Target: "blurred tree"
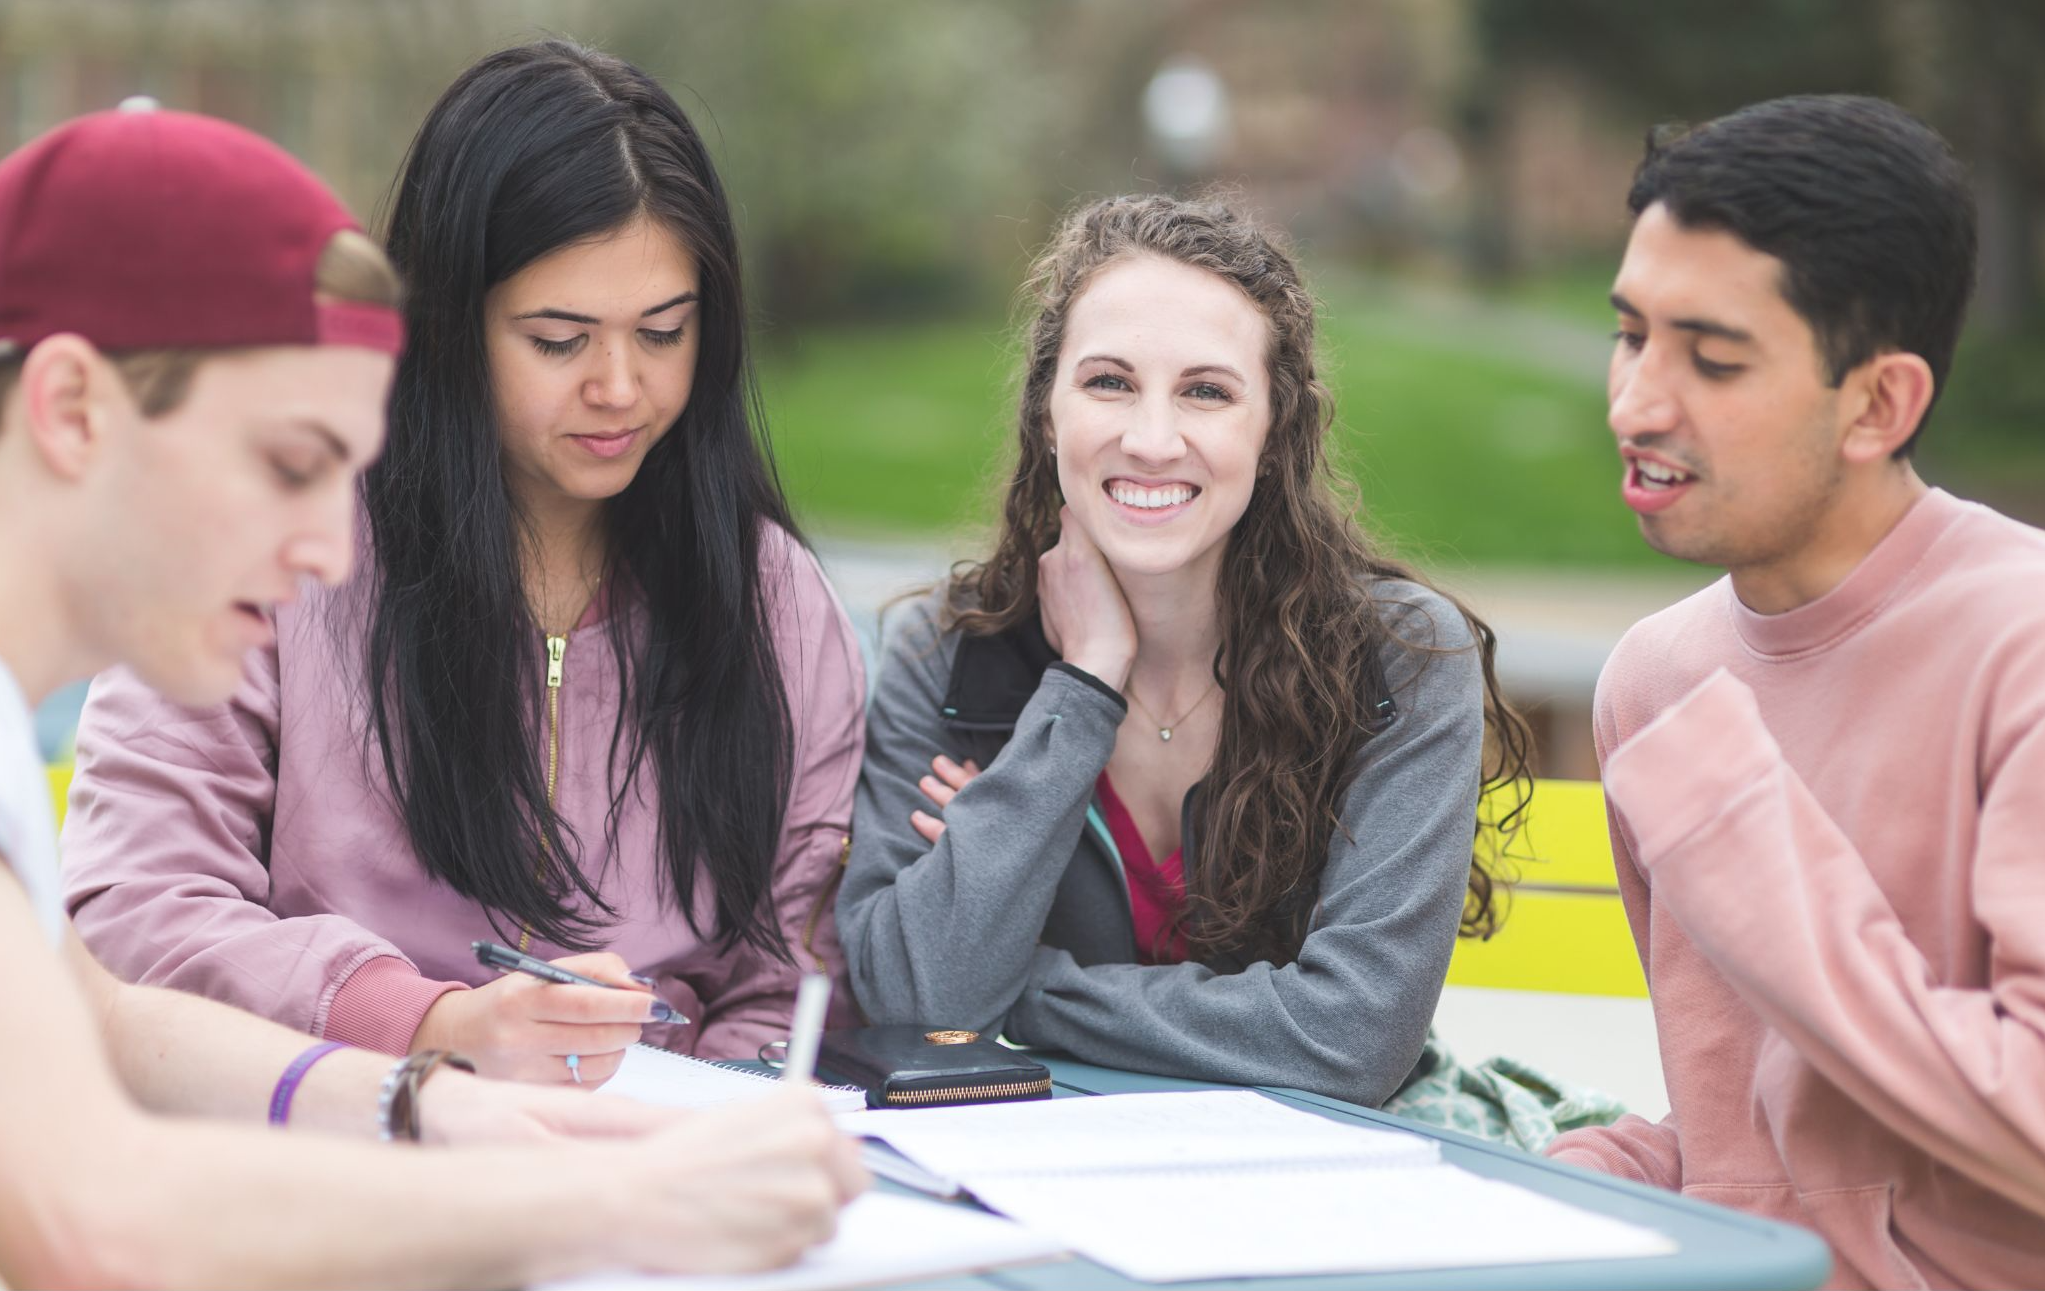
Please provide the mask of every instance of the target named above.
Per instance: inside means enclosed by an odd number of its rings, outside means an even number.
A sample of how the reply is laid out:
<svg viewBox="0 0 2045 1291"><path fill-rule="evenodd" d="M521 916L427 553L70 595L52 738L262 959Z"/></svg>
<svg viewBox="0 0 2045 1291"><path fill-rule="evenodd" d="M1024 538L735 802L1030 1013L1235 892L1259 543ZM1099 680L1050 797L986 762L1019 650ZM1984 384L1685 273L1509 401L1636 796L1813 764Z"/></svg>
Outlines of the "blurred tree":
<svg viewBox="0 0 2045 1291"><path fill-rule="evenodd" d="M1518 80L1535 70L1561 71L1612 113L1649 125L1667 120L1706 119L1751 102L1791 93L1851 92L1885 95L1918 112L1947 134L1974 168L1982 210L1982 291L1976 319L1995 333L2040 323L2045 297L2037 248L2045 207L2045 47L2045 4L1978 0L1675 0L1645 6L1628 0L1473 0L1472 25L1481 71L1472 78L1462 111L1483 171L1475 259L1494 274L1516 268L1515 222L1500 175L1502 127Z"/></svg>
<svg viewBox="0 0 2045 1291"><path fill-rule="evenodd" d="M1096 117L1101 93L1118 89L1117 64L1152 24L1140 7L1062 0L1026 7L990 0L863 0L857 5L784 0L611 3L590 7L589 36L660 75L706 131L741 210L762 317L773 323L955 312L1005 295L1042 229L1018 237L1018 222L1042 206L1063 204L1058 182L1079 179L1068 159L1078 136L1092 132L1118 142L1136 128L1134 108Z"/></svg>
<svg viewBox="0 0 2045 1291"><path fill-rule="evenodd" d="M2045 328L2045 277L2039 251L2041 220L2045 220L2045 78L2045 4L1999 0L1881 0L1876 7L1885 43L1895 67L1900 97L1945 131L1972 167L1981 208L1981 279L1973 319L1992 333L2006 334L2024 327Z"/></svg>
<svg viewBox="0 0 2045 1291"><path fill-rule="evenodd" d="M1476 161L1472 263L1481 276L1499 278L1525 268L1526 221L1509 178L1515 112L1522 110L1528 83L1545 74L1565 77L1604 117L1637 122L1641 134L1658 122L1710 118L1749 102L1796 92L1888 93L1888 64L1878 32L1857 0L1670 0L1644 5L1624 0L1471 0L1471 39L1477 59L1460 112ZM1613 193L1612 208L1620 211L1624 193Z"/></svg>

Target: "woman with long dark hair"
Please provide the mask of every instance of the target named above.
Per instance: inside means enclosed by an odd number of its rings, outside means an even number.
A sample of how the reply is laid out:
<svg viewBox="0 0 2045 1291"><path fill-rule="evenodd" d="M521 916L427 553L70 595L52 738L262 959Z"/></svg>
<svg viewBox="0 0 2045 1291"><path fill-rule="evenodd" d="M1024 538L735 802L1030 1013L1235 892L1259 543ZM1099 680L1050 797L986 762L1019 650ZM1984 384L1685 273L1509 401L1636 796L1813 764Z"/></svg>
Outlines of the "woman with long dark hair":
<svg viewBox="0 0 2045 1291"><path fill-rule="evenodd" d="M1480 788L1526 777L1527 730L1498 693L1490 630L1407 568L1374 552L1333 488L1324 448L1333 406L1314 372L1313 303L1277 238L1225 202L1150 196L1100 200L1069 215L1031 274L1016 463L995 551L901 613L880 662L840 921L856 992L872 1020L992 1030L1106 1065L1200 1079L1304 1088L1376 1106L1401 1087L1419 1062L1456 935L1487 931L1500 914L1498 836L1476 831Z"/></svg>
<svg viewBox="0 0 2045 1291"><path fill-rule="evenodd" d="M407 349L396 377L387 450L366 476L367 552L349 589L277 611L276 637L230 706L178 710L118 674L96 683L81 729L66 883L77 924L104 961L129 977L218 996L319 1034L391 1050L456 1048L493 1075L597 1084L640 1035L689 1052L744 1057L785 1028L797 973L838 964L827 893L846 843L863 685L852 631L790 520L758 428L731 211L702 140L670 95L633 66L567 42L549 41L487 56L449 87L421 127L394 193L388 249L409 284ZM501 940L629 990L553 985L481 969L469 947L477 939Z"/></svg>

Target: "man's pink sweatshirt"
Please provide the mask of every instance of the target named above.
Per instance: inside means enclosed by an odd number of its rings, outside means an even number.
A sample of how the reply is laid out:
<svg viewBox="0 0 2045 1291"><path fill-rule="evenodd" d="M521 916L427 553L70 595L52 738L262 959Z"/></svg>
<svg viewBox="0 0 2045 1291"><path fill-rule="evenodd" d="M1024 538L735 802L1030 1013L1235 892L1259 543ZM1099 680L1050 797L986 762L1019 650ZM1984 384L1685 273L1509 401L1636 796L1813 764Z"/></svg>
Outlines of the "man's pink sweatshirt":
<svg viewBox="0 0 2045 1291"><path fill-rule="evenodd" d="M1558 1139L1552 1157L1816 1229L1833 1247L1835 1287L2045 1287L2045 534L1935 490L1925 495L1838 588L1806 606L1768 617L1744 608L1726 579L1638 625L1620 644L1599 682L1595 722L1622 893L1650 986L1672 1112L1658 1124L1634 1116Z"/></svg>

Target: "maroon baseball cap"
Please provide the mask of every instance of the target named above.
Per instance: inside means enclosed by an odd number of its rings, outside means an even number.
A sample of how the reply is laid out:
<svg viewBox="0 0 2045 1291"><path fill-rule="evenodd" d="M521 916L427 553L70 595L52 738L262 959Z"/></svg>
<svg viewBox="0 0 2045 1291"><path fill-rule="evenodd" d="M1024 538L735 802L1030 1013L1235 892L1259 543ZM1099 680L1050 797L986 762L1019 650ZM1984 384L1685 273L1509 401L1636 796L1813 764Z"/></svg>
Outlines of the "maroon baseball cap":
<svg viewBox="0 0 2045 1291"><path fill-rule="evenodd" d="M103 350L340 344L398 354L404 337L397 311L369 304L315 300L316 263L335 232L361 227L322 182L281 148L242 128L207 116L159 109L149 100L132 100L120 109L92 114L61 125L0 160L0 358L19 355L54 333L77 333Z"/></svg>

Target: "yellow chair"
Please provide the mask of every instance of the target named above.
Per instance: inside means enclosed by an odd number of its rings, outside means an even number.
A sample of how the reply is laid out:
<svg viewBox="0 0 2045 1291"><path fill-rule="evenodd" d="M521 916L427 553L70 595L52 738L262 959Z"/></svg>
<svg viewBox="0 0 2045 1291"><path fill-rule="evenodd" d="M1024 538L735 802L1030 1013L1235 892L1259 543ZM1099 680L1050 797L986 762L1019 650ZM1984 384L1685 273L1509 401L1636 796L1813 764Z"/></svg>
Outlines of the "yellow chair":
<svg viewBox="0 0 2045 1291"><path fill-rule="evenodd" d="M1546 780L1538 781L1521 832L1511 848L1519 875L1502 928L1489 940L1459 939L1447 978L1447 985L1590 995L1647 998L1647 988L1618 891L1601 786L1596 782ZM1487 799L1486 815L1501 809Z"/></svg>
<svg viewBox="0 0 2045 1291"><path fill-rule="evenodd" d="M61 828L65 813L69 787L73 772L73 763L67 762L47 765L46 770L57 826Z"/></svg>

